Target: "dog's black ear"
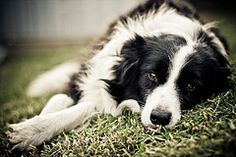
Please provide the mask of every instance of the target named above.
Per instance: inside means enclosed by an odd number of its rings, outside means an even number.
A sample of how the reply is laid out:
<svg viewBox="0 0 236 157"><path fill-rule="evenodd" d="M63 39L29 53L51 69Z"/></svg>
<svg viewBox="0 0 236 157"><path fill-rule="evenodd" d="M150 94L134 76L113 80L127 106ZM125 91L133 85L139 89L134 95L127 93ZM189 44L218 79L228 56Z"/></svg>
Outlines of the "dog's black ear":
<svg viewBox="0 0 236 157"><path fill-rule="evenodd" d="M213 27L209 29L209 30L215 34L215 35L220 41L223 45L227 53L229 53L229 47L227 41L224 36L223 36L218 28Z"/></svg>
<svg viewBox="0 0 236 157"><path fill-rule="evenodd" d="M174 9L179 13L191 19L194 18L200 20L199 15L197 13L196 9L190 4L188 0L167 0L165 1L168 6Z"/></svg>
<svg viewBox="0 0 236 157"><path fill-rule="evenodd" d="M138 70L138 68L143 54L143 45L145 44L145 40L141 36L137 35L135 35L135 38L131 40L130 40L126 43L124 45L121 50L121 61L116 65L114 67L115 74L117 79L118 83L122 85L126 85L128 82L133 81L137 77L139 68Z"/></svg>
<svg viewBox="0 0 236 157"><path fill-rule="evenodd" d="M197 40L201 43L207 45L211 48L212 51L208 51L214 55L214 60L215 58L222 67L226 67L229 66L229 63L226 56L225 52L226 52L227 54L229 50L228 45L226 39L222 36L217 28L209 28L209 32L210 31L215 34L215 38L214 36L209 36L205 31L201 30L198 32L197 36ZM215 39L216 38L218 39L220 43L214 41ZM219 48L222 47L218 44L222 44L223 48L224 49ZM224 52L221 51L226 51Z"/></svg>
<svg viewBox="0 0 236 157"><path fill-rule="evenodd" d="M206 32L202 31L199 31L198 36L198 40L202 43L209 46L210 49L204 52L208 52L210 56L211 54L211 59L205 61L207 62L202 65L208 65L205 67L206 73L206 80L208 80L207 84L206 85L210 91L209 93L216 93L228 88L229 82L229 77L231 73L229 66L229 63L226 55L228 55L221 51L228 51L228 45L225 39L216 28L211 28L208 30L215 34L215 37L213 36L209 36ZM217 39L222 43L215 42L214 38L219 38ZM225 50L223 50L219 44L222 44Z"/></svg>
<svg viewBox="0 0 236 157"><path fill-rule="evenodd" d="M217 66L210 68L212 67L206 67L206 69L208 68L212 71L208 71L208 72L204 78L206 83L204 87L205 89L204 93L206 93L206 96L211 95L213 93L217 94L221 92L229 89L230 87L230 73L231 75L230 68L215 64Z"/></svg>
<svg viewBox="0 0 236 157"><path fill-rule="evenodd" d="M129 83L133 81L138 77L139 65L140 64L143 53L143 47L145 43L145 39L142 37L136 34L134 38L126 42L122 48L120 54L121 59L113 68L116 80L113 81L117 82L115 83L121 86L125 86Z"/></svg>
<svg viewBox="0 0 236 157"><path fill-rule="evenodd" d="M115 76L113 80L103 80L108 86L108 91L113 95L115 99L119 102L125 98L132 98L132 99L136 98L138 99L137 95L134 94L137 93L138 89L138 83L137 79L139 76L139 69L142 58L143 52L143 45L145 44L145 40L140 36L136 35L134 39L127 41L124 45L121 50L121 60L114 66L113 67L114 74Z"/></svg>
<svg viewBox="0 0 236 157"><path fill-rule="evenodd" d="M125 43L121 50L121 55L124 59L126 58L130 59L133 58L135 59L141 56L139 55L142 55L142 50L145 43L145 39L141 36L137 34L136 34L134 38L130 40Z"/></svg>

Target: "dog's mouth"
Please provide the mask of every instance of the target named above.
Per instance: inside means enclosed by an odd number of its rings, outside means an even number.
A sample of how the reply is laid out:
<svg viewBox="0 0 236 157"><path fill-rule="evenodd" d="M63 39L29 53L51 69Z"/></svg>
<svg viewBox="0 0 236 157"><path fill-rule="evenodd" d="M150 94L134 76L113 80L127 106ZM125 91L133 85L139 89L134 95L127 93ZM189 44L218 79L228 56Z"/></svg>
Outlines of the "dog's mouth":
<svg viewBox="0 0 236 157"><path fill-rule="evenodd" d="M163 126L159 125L155 125L151 124L147 126L145 126L145 129L149 130L154 131L160 130Z"/></svg>
<svg viewBox="0 0 236 157"><path fill-rule="evenodd" d="M169 125L158 125L150 124L146 126L145 127L144 125L145 129L153 131L157 131L162 129L163 128L171 128L175 125L167 124Z"/></svg>

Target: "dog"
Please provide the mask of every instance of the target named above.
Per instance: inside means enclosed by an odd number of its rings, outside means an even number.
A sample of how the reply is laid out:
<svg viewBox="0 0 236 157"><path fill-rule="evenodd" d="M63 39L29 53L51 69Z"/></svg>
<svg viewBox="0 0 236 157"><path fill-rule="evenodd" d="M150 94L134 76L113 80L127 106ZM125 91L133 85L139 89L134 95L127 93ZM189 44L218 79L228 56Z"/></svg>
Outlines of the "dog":
<svg viewBox="0 0 236 157"><path fill-rule="evenodd" d="M50 139L61 132L70 130L82 125L87 119L99 114L109 114L115 117L121 115L124 108L128 107L131 111L141 113L141 120L144 127L155 130L160 126L172 127L181 119L181 110L191 108L197 103L209 97L214 93L218 93L228 87L230 72L228 58L228 47L226 41L212 23L208 24L203 23L194 9L184 2L171 0L166 1L162 0L147 0L111 24L107 32L100 42L93 48L93 56L87 61L81 64L74 61L63 64L39 76L30 86L27 92L30 96L39 96L60 90L61 94L57 94L50 99L39 115L19 123L8 125L12 130L7 132L11 143L15 144L14 149L28 149L32 145L37 146Z"/></svg>

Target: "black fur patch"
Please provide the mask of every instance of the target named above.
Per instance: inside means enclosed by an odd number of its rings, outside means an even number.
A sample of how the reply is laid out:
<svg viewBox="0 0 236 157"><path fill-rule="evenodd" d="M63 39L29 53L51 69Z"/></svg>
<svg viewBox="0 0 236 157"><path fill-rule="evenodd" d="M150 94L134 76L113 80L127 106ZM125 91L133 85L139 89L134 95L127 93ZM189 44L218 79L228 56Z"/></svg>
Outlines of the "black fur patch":
<svg viewBox="0 0 236 157"><path fill-rule="evenodd" d="M202 42L206 42L207 46L200 45L194 49L197 52L190 56L186 64L181 71L179 77L177 81L177 88L181 102L181 108L186 109L190 108L195 105L199 101L208 97L213 93L217 93L228 88L229 78L230 72L228 62L220 52L215 48L215 44L211 43L211 39L207 38L206 33L201 35L203 37ZM189 85L191 87L189 90Z"/></svg>
<svg viewBox="0 0 236 157"><path fill-rule="evenodd" d="M65 91L66 94L71 97L74 101L74 103L77 103L81 96L82 92L82 91L78 85L78 83L82 83L81 76L87 76L87 70L88 72L87 64L86 63L82 64L81 65L78 73L73 74L70 80L69 84L66 90Z"/></svg>
<svg viewBox="0 0 236 157"><path fill-rule="evenodd" d="M222 55L221 50L220 50L218 45L215 45L217 44L213 42L213 38L208 35L207 33L202 30L200 30L197 34L197 40L203 45L207 45L211 50L213 56L214 54L214 56L222 66L227 66L229 64L226 58ZM220 34L220 32L215 29L211 29L215 31L213 32L217 32L217 35L216 35L222 43L227 53L228 49L228 46L226 41Z"/></svg>
<svg viewBox="0 0 236 157"><path fill-rule="evenodd" d="M188 1L180 0L170 0L166 1L169 6L170 7L176 9L179 14L180 12L180 14L185 16L191 19L195 19L200 20L199 16L194 8L188 3L186 2Z"/></svg>

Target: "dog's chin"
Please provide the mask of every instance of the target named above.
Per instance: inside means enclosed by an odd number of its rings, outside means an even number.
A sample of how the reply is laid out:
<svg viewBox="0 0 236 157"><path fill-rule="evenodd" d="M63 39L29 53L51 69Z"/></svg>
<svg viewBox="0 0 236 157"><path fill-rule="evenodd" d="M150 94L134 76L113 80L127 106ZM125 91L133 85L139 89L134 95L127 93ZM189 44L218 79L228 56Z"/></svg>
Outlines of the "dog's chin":
<svg viewBox="0 0 236 157"><path fill-rule="evenodd" d="M146 129L154 132L159 130L164 126L158 125L154 125L150 124L152 125L145 126Z"/></svg>

